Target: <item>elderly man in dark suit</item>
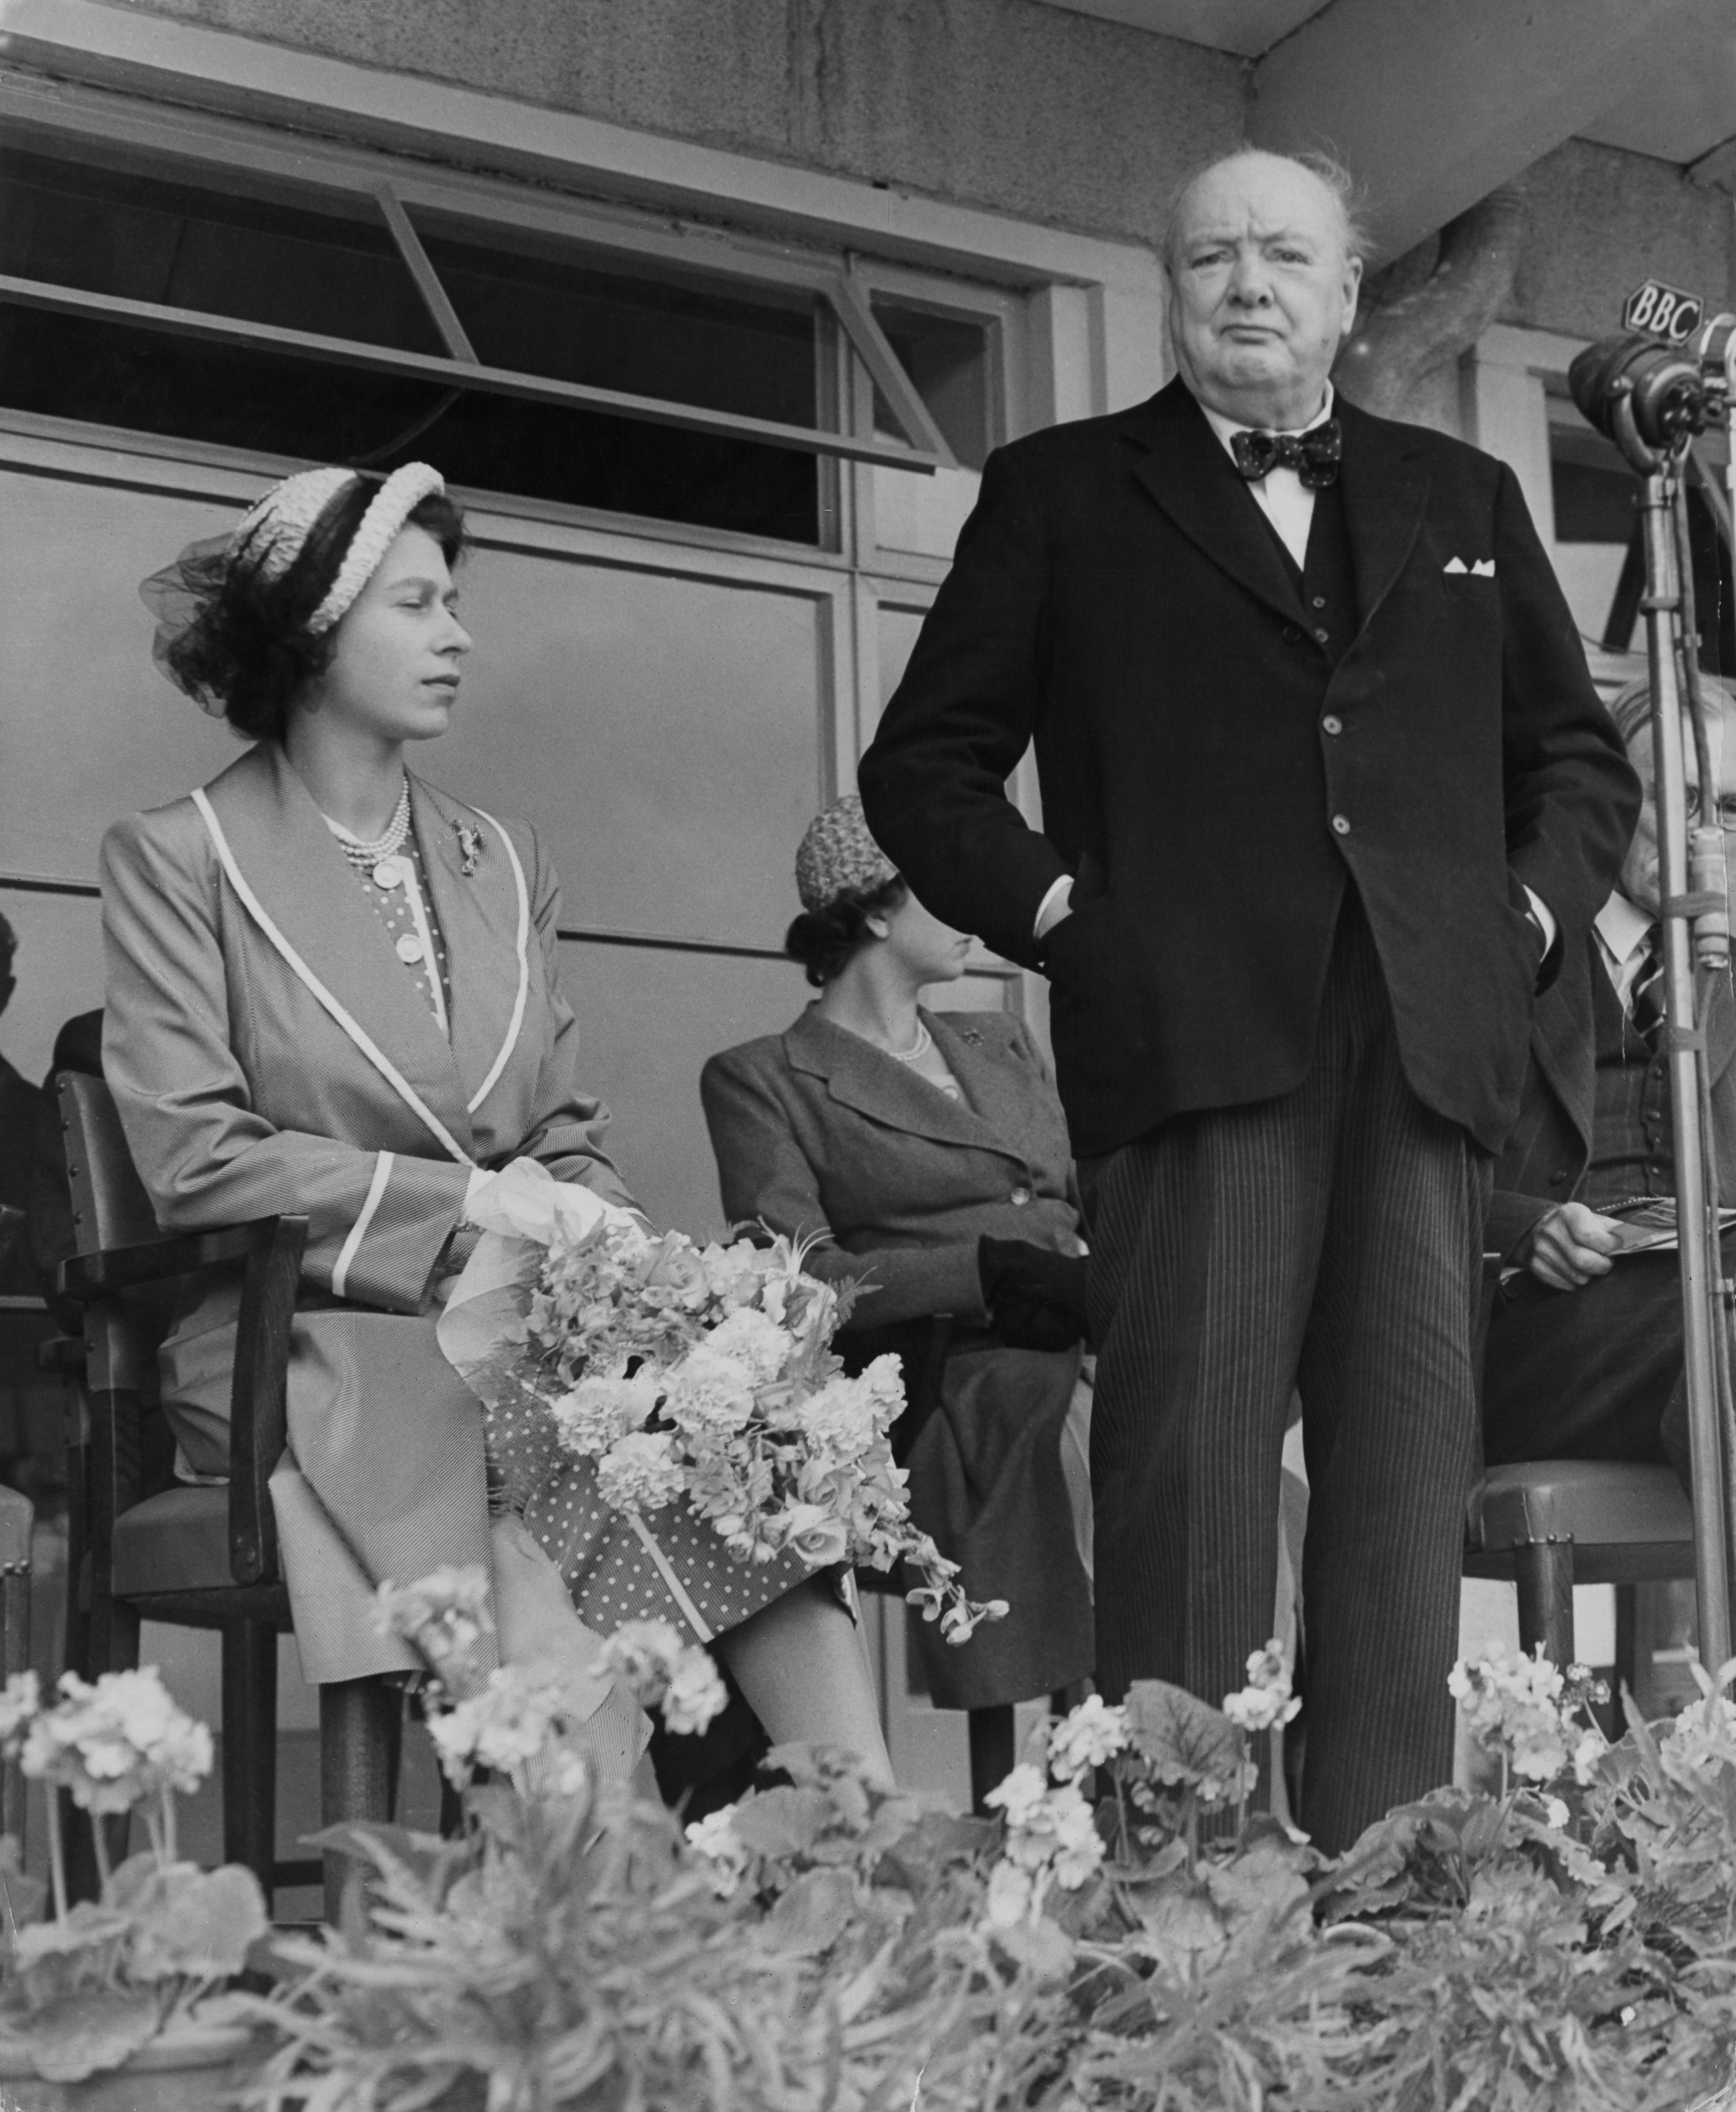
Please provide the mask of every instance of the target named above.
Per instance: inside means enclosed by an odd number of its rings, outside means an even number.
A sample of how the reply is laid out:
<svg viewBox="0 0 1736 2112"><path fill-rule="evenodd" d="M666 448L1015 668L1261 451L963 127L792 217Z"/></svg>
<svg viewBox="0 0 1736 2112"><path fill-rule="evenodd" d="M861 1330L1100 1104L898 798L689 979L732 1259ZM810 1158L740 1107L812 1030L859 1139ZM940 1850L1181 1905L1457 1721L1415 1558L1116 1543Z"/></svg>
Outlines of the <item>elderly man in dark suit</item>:
<svg viewBox="0 0 1736 2112"><path fill-rule="evenodd" d="M1302 1821L1327 1850L1449 1773L1458 1559L1476 1416L1471 1328L1490 1163L1516 1117L1534 989L1583 939L1622 858L1636 803L1633 776L1588 677L1574 625L1509 471L1468 445L1333 404L1328 371L1354 314L1360 270L1342 182L1289 158L1247 152L1207 169L1182 194L1167 245L1177 381L1134 410L1032 435L992 457L952 568L859 775L868 821L886 852L935 913L1050 976L1058 1077L1090 1204L1100 1387L1093 1436L1099 1682L1110 1695L1155 1674L1218 1701L1267 1636L1286 1404L1300 1383L1313 1503L1305 1562L1309 1735ZM1005 777L1034 739L1044 802L1041 833L1005 798Z"/></svg>
<svg viewBox="0 0 1736 2112"><path fill-rule="evenodd" d="M1485 1450L1491 1463L1555 1458L1670 1461L1688 1485L1688 1462L1679 1268L1675 1250L1631 1251L1639 1221L1673 1213L1674 1168L1670 1090L1661 1044L1663 984L1648 684L1642 680L1622 693L1611 709L1643 786L1645 806L1620 879L1580 947L1538 1005L1520 1122L1497 1168L1487 1244L1502 1260L1501 1287L1491 1315L1483 1368ZM1736 1202L1736 1007L1727 974L1714 984L1706 1019L1711 1081L1710 1140L1724 1204ZM1703 794L1691 736L1684 743L1691 812L1716 807L1732 856L1736 856L1736 700L1725 698L1714 753L1720 783ZM1735 1237L1726 1239L1726 1272L1736 1261Z"/></svg>

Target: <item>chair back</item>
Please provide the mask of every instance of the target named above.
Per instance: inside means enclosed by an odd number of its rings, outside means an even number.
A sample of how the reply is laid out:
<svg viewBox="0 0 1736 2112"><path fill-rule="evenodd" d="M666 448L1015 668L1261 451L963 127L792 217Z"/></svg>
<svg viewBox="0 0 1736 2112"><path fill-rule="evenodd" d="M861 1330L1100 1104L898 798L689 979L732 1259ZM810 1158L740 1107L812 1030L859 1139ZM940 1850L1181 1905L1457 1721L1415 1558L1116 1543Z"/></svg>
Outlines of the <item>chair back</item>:
<svg viewBox="0 0 1736 2112"><path fill-rule="evenodd" d="M57 1081L77 1251L82 1254L156 1242L164 1236L131 1158L113 1095L102 1078L71 1071L61 1072ZM168 1304L161 1293L99 1300L87 1309L84 1326L88 1387L95 1392L125 1389L149 1393L154 1390L156 1350L168 1319Z"/></svg>
<svg viewBox="0 0 1736 2112"><path fill-rule="evenodd" d="M103 1079L80 1072L62 1072L57 1080L78 1250L82 1254L148 1243L162 1237L152 1204L134 1165L113 1095Z"/></svg>

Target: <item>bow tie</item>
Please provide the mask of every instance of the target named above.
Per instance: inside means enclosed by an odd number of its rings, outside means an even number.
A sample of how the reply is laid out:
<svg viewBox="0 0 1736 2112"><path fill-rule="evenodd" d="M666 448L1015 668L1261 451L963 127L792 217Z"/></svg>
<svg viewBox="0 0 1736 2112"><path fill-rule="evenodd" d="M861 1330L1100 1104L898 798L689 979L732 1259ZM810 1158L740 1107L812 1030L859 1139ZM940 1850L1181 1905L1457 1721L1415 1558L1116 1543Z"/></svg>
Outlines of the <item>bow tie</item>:
<svg viewBox="0 0 1736 2112"><path fill-rule="evenodd" d="M1338 476L1342 450L1342 431L1338 421L1334 417L1301 434L1278 434L1258 429L1233 433L1230 443L1235 466L1243 478L1251 482L1264 479L1274 467L1295 469L1304 488L1312 490L1331 485Z"/></svg>

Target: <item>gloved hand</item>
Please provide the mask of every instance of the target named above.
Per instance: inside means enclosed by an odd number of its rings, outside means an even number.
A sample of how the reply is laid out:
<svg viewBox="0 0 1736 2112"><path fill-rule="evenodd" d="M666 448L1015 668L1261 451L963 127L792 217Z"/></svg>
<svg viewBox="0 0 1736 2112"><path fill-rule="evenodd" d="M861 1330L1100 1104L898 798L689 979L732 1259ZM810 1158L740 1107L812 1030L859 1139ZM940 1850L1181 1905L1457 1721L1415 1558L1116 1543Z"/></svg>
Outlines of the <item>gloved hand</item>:
<svg viewBox="0 0 1736 2112"><path fill-rule="evenodd" d="M1008 1346L1053 1352L1068 1349L1088 1337L1086 1305L1087 1258L1071 1256L1029 1242L982 1236L978 1242L978 1269L983 1299L996 1335Z"/></svg>

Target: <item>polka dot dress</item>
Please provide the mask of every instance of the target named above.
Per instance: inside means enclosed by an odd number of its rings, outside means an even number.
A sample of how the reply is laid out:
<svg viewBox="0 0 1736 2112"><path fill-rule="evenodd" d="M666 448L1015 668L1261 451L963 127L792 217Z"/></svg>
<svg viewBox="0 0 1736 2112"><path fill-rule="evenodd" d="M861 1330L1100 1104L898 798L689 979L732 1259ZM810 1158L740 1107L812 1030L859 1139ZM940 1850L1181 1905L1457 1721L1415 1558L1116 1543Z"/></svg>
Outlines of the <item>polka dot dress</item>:
<svg viewBox="0 0 1736 2112"><path fill-rule="evenodd" d="M736 1562L721 1539L680 1501L641 1520L663 1559L660 1565L629 1519L600 1501L593 1464L561 1450L544 1412L533 1401L508 1400L486 1410L485 1425L493 1500L522 1512L526 1525L559 1570L583 1622L606 1636L629 1620L663 1618L705 1640L692 1614L713 1635L736 1626L813 1573L793 1554L759 1565ZM663 1573L666 1564L681 1587L677 1593Z"/></svg>
<svg viewBox="0 0 1736 2112"><path fill-rule="evenodd" d="M435 912L421 847L412 828L391 854L367 863L349 859L353 871L391 938L396 954L422 990L444 1033L450 1033L451 989L446 944Z"/></svg>

